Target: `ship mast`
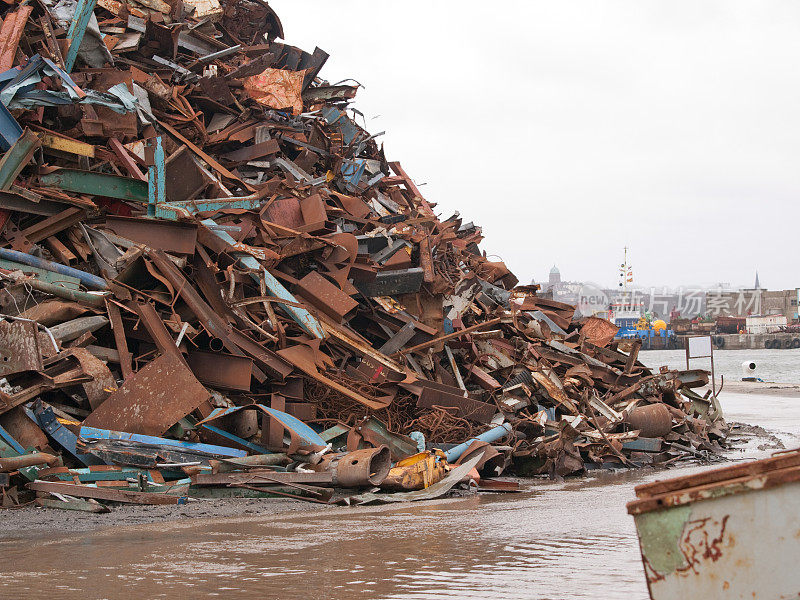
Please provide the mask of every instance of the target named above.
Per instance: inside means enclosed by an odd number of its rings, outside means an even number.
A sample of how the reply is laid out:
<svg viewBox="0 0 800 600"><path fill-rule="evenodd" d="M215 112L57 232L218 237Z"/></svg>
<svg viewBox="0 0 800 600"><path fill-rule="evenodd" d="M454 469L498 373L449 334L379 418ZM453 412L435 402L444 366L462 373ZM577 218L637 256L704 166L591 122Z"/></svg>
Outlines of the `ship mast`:
<svg viewBox="0 0 800 600"><path fill-rule="evenodd" d="M627 289L627 272L628 268L627 259L627 253L628 247L624 245L624 259L622 267L622 273L621 273L623 281L623 295L626 295Z"/></svg>
<svg viewBox="0 0 800 600"><path fill-rule="evenodd" d="M621 289L621 295L620 297L623 305L632 305L632 298L629 297L628 283L632 283L633 278L631 265L628 262L627 254L628 252L628 246L624 246L624 260L620 268L620 281L619 286Z"/></svg>

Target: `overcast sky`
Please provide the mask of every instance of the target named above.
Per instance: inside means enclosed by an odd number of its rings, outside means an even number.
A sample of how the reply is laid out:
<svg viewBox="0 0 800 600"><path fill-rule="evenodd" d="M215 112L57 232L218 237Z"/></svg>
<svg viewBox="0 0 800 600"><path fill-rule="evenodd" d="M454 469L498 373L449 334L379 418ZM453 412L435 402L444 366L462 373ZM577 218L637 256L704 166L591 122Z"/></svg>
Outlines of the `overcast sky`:
<svg viewBox="0 0 800 600"><path fill-rule="evenodd" d="M317 45L332 55L320 75L333 83L351 77L363 84L354 106L364 113L369 132L387 131L383 139L389 160L399 160L444 218L455 211L484 228L486 253L501 257L523 282L544 280L555 263L565 279L615 285L624 245L628 245L637 285L649 286L712 285L719 282L751 286L757 268L762 285L771 289L800 287L798 249L800 174L800 3L795 1L681 0L470 2L272 0L285 28L286 41L310 51Z"/></svg>

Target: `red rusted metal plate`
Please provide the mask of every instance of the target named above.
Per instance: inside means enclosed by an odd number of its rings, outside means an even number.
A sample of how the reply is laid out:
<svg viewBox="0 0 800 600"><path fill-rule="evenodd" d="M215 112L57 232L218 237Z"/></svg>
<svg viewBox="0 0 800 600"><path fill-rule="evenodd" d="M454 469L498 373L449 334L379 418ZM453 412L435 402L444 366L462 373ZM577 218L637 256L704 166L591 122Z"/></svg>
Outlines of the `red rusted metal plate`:
<svg viewBox="0 0 800 600"><path fill-rule="evenodd" d="M147 435L160 436L176 422L190 413L210 398L210 394L183 363L174 356L161 355L143 368L130 378L84 421L85 425L94 427Z"/></svg>
<svg viewBox="0 0 800 600"><path fill-rule="evenodd" d="M189 366L199 381L214 388L246 391L250 390L253 362L251 358L215 352L192 351L188 356L187 361Z"/></svg>
<svg viewBox="0 0 800 600"><path fill-rule="evenodd" d="M586 341L600 347L604 347L610 343L618 332L618 328L607 320L593 316L588 318L582 327L581 332L585 337Z"/></svg>
<svg viewBox="0 0 800 600"><path fill-rule="evenodd" d="M24 32L25 25L33 10L33 5L23 5L17 11L7 14L0 30L0 72L6 71L14 66L14 60L19 42Z"/></svg>
<svg viewBox="0 0 800 600"><path fill-rule="evenodd" d="M197 239L197 225L192 223L177 222L147 218L114 216L107 215L105 226L118 235L153 248L175 253L193 255Z"/></svg>
<svg viewBox="0 0 800 600"><path fill-rule="evenodd" d="M301 297L326 314L334 318L340 323L344 320L345 316L358 306L358 302L344 292L317 272L313 271L299 281L296 291Z"/></svg>
<svg viewBox="0 0 800 600"><path fill-rule="evenodd" d="M92 381L82 384L82 386L92 409L95 409L101 405L113 391L117 390L117 385L115 380L106 364L97 358L84 348L75 348L70 351L78 360L85 374L92 377Z"/></svg>

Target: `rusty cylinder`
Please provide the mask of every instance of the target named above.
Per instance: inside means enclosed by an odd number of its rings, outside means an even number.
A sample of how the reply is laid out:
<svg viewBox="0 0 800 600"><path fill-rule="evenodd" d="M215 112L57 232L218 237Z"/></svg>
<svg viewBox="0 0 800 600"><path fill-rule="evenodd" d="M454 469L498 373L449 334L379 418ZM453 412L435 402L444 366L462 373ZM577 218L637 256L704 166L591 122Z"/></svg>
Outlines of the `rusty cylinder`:
<svg viewBox="0 0 800 600"><path fill-rule="evenodd" d="M334 461L331 467L334 485L345 487L356 487L379 486L387 476L391 467L390 451L385 444L377 448L370 448L353 451Z"/></svg>
<svg viewBox="0 0 800 600"><path fill-rule="evenodd" d="M59 461L59 457L50 454L37 452L35 453L27 454L14 457L4 458L0 458L0 472L6 472L15 471L21 468L46 464L51 467Z"/></svg>
<svg viewBox="0 0 800 600"><path fill-rule="evenodd" d="M655 438L660 437L664 437L670 433L672 426L672 417L668 408L662 403L658 403L642 406L638 406L632 409L625 419L632 429L639 430L641 437Z"/></svg>

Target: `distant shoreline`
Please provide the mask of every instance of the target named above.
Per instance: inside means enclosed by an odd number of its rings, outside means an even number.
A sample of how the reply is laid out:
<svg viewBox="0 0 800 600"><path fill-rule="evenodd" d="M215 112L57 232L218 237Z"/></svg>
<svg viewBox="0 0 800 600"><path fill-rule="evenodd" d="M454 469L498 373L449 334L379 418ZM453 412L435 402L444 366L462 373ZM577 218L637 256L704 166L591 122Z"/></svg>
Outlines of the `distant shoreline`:
<svg viewBox="0 0 800 600"><path fill-rule="evenodd" d="M800 384L794 383L760 382L732 381L725 380L721 393L749 394L753 393L761 395L779 396L795 398L800 398Z"/></svg>

